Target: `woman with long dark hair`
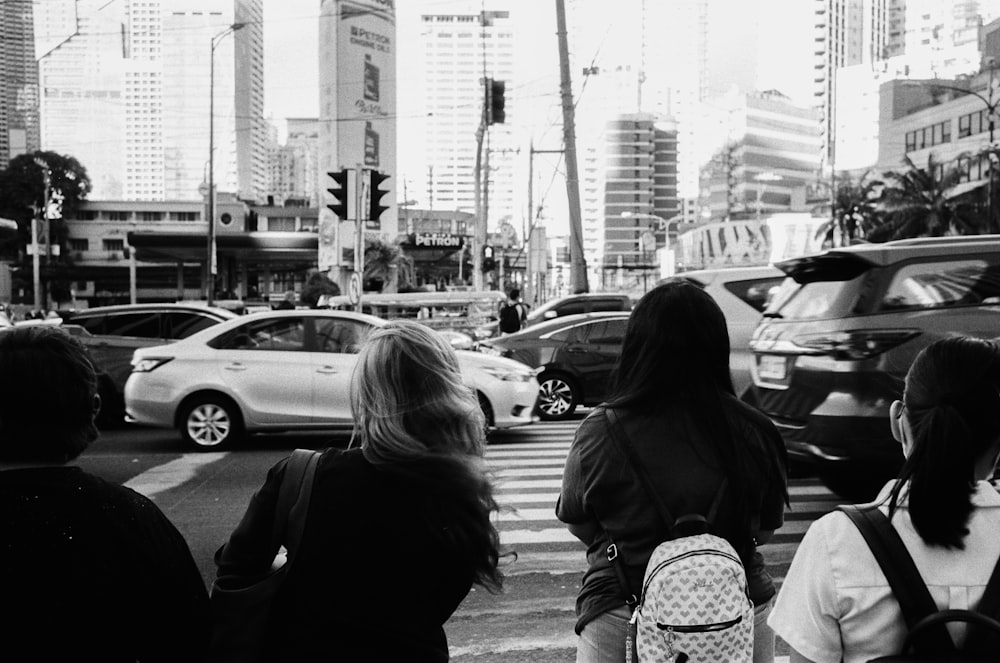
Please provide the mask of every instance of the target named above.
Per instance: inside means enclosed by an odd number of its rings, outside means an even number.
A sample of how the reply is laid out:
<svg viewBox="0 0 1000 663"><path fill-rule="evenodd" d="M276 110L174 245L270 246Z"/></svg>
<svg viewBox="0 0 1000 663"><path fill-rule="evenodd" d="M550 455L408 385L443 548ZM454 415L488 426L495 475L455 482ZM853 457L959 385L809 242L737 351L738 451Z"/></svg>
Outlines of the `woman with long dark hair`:
<svg viewBox="0 0 1000 663"><path fill-rule="evenodd" d="M652 480L657 495L675 516L694 513L707 514L720 485L727 482L712 528L736 549L746 570L755 611L755 661L773 660L773 636L763 623L775 589L758 549L782 523L787 496L784 446L771 421L735 397L729 369L729 339L724 315L710 295L688 281L674 280L656 287L639 301L630 317L609 401L592 412L579 427L566 463L557 515L587 547L588 568L577 601L578 663L624 661L627 623L631 612L625 600L642 583L644 570L655 547L667 537L667 529L638 476L611 438L608 410L613 408L641 465ZM614 540L628 587L623 585L605 550Z"/></svg>
<svg viewBox="0 0 1000 663"><path fill-rule="evenodd" d="M901 445L906 460L897 479L885 485L875 502L879 510L887 516L910 554L938 609L975 609L1000 555L1000 497L990 482L1000 454L1000 348L992 342L956 336L935 342L920 352L906 377L903 399L892 402L889 422L892 434ZM885 577L859 531L842 512L833 512L813 523L796 552L770 620L775 631L793 648L791 661L863 661L900 652L907 630L902 614ZM956 645L961 646L966 630L963 624L948 625Z"/></svg>
<svg viewBox="0 0 1000 663"><path fill-rule="evenodd" d="M499 538L490 517L497 508L482 457L485 444L484 416L473 391L463 383L455 352L439 334L417 322L395 321L373 331L361 350L352 381L351 398L355 427L350 450L326 450L319 460L301 544L275 607L264 661L447 661L449 657L443 625L475 583L498 590L502 580L498 570ZM265 573L275 555L271 535L278 492L286 464L284 460L272 468L263 487L254 496L246 515L218 557L219 575Z"/></svg>

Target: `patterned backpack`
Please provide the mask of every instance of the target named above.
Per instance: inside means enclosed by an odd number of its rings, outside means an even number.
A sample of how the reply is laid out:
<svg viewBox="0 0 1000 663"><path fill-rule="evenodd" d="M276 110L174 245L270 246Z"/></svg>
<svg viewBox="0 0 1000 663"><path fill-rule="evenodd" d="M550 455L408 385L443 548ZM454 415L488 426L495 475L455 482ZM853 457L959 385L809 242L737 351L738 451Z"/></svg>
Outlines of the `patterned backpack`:
<svg viewBox="0 0 1000 663"><path fill-rule="evenodd" d="M715 495L707 516L690 514L674 519L656 492L644 466L640 463L614 410L607 408L612 438L622 449L653 502L669 533L668 539L656 547L646 567L642 588L638 595L630 590L616 546L609 536L608 558L616 572L633 611L629 626L626 648L626 663L713 663L721 661L740 663L752 661L754 607L749 597L747 580L744 567L732 545L721 537L708 533L729 482L724 479Z"/></svg>

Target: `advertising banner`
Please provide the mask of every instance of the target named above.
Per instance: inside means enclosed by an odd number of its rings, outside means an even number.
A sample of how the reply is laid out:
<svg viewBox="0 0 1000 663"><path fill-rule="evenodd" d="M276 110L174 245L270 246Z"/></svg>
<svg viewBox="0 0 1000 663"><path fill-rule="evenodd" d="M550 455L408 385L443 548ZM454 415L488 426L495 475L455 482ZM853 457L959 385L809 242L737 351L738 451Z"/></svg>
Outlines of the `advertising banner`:
<svg viewBox="0 0 1000 663"><path fill-rule="evenodd" d="M395 13L393 0L341 0L339 7L337 44L337 160L343 167L354 168L359 165L394 175L396 163L395 146Z"/></svg>

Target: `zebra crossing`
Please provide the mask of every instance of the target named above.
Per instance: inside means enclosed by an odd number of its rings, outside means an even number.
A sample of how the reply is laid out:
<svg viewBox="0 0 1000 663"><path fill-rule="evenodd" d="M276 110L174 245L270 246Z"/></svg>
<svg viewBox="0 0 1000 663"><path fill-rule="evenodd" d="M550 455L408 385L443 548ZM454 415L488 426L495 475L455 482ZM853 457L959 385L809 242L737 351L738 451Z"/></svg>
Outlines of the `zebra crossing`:
<svg viewBox="0 0 1000 663"><path fill-rule="evenodd" d="M584 547L555 516L555 505L558 497L566 456L579 421L545 422L493 433L486 454L486 461L494 480L496 498L501 508L495 519L503 549L517 552L517 558L504 573L513 574L546 571L552 573L572 573L585 571ZM789 486L790 505L786 510L784 526L776 532L771 541L760 548L772 574L779 583L783 579L797 546L810 524L843 501L813 479L792 479Z"/></svg>

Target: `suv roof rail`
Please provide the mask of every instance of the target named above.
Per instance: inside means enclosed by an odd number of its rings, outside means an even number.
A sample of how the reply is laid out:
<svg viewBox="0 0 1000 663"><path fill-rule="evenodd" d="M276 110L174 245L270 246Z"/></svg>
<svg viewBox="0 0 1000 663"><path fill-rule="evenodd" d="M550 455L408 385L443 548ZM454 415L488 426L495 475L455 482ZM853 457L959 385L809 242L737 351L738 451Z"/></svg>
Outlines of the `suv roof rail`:
<svg viewBox="0 0 1000 663"><path fill-rule="evenodd" d="M891 241L884 244L886 246L926 246L945 245L955 243L983 243L1000 242L1000 235L996 234L989 234L987 235L963 235L940 237L925 237L911 238Z"/></svg>

